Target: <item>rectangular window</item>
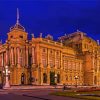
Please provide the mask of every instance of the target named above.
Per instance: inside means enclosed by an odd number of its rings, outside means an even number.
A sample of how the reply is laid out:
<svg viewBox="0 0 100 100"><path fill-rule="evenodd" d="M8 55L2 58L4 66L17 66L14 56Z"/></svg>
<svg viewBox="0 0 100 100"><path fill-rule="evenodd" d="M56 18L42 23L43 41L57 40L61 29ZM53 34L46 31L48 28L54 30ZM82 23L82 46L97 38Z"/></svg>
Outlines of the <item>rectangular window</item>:
<svg viewBox="0 0 100 100"><path fill-rule="evenodd" d="M42 52L42 63L45 68L47 65L47 53L46 52Z"/></svg>

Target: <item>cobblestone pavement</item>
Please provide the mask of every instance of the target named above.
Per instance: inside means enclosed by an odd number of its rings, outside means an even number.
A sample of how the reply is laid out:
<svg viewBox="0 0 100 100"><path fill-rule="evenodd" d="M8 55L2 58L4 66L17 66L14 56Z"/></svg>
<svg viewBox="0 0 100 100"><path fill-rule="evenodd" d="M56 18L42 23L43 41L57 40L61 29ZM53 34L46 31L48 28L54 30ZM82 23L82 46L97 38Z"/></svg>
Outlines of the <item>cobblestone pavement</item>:
<svg viewBox="0 0 100 100"><path fill-rule="evenodd" d="M10 90L0 91L0 100L81 100L79 99L78 99L66 97L56 96L50 95L48 94L55 91L59 91L57 90L51 89L47 90L49 89L39 89L37 90Z"/></svg>

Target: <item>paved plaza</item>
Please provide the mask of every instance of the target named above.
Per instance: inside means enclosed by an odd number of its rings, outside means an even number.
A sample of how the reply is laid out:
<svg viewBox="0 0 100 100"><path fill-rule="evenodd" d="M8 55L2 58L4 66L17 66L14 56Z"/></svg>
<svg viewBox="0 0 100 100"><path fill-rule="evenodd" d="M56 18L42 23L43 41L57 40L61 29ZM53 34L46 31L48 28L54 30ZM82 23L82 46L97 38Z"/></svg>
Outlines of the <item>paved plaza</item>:
<svg viewBox="0 0 100 100"><path fill-rule="evenodd" d="M58 91L62 91L61 90L49 89L35 89L37 90L33 89L35 90L0 90L0 100L81 100L79 99L78 99L66 97L57 96L49 95L49 93Z"/></svg>

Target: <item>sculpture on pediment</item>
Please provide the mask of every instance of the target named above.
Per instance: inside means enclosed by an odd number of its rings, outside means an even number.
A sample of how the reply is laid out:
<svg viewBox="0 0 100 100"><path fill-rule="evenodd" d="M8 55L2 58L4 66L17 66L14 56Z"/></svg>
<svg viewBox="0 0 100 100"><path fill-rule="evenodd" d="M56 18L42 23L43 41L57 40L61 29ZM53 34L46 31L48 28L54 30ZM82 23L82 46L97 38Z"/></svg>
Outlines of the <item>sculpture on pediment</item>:
<svg viewBox="0 0 100 100"><path fill-rule="evenodd" d="M40 33L40 38L42 38L42 33Z"/></svg>
<svg viewBox="0 0 100 100"><path fill-rule="evenodd" d="M34 33L31 34L32 38L34 38Z"/></svg>
<svg viewBox="0 0 100 100"><path fill-rule="evenodd" d="M52 37L49 33L45 38L49 40L53 40L53 35Z"/></svg>

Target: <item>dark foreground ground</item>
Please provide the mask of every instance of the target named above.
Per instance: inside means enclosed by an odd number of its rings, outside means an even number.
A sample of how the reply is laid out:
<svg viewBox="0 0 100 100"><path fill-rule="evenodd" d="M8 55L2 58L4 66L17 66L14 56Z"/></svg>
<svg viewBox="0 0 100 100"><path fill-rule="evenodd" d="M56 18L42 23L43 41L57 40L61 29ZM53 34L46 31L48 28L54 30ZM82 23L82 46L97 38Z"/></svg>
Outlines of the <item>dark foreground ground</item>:
<svg viewBox="0 0 100 100"><path fill-rule="evenodd" d="M35 89L37 90L0 90L0 100L81 100L79 99L78 99L66 97L57 96L49 95L49 93L57 91L61 91L62 90L48 89L37 89L39 90Z"/></svg>

